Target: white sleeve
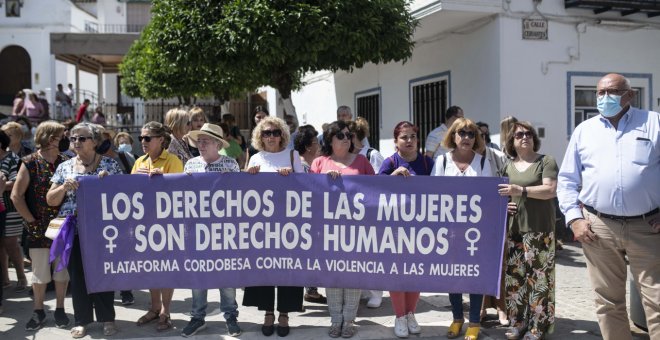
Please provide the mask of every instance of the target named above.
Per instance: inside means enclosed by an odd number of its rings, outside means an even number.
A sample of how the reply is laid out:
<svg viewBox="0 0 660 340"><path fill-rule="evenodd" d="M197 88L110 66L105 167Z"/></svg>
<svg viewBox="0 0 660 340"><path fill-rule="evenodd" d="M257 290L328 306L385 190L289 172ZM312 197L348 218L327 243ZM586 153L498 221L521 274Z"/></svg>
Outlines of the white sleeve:
<svg viewBox="0 0 660 340"><path fill-rule="evenodd" d="M293 153L293 162L294 172L300 173L304 173L305 172L303 167L302 164L300 156L298 152L294 150Z"/></svg>

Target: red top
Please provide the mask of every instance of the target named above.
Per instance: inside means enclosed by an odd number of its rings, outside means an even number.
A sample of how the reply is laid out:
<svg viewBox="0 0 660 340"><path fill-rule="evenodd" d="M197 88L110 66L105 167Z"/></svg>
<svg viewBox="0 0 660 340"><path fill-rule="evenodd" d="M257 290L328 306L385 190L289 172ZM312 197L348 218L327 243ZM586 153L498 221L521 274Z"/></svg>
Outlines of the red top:
<svg viewBox="0 0 660 340"><path fill-rule="evenodd" d="M317 157L312 163L310 168L310 172L315 173L326 173L331 170L339 171L343 175L374 175L375 173L373 167L365 156L361 155L357 155L354 161L348 166L343 168L339 166L328 156Z"/></svg>
<svg viewBox="0 0 660 340"><path fill-rule="evenodd" d="M89 105L90 104L82 104L79 108L77 112L76 118L76 122L79 123L81 122Z"/></svg>

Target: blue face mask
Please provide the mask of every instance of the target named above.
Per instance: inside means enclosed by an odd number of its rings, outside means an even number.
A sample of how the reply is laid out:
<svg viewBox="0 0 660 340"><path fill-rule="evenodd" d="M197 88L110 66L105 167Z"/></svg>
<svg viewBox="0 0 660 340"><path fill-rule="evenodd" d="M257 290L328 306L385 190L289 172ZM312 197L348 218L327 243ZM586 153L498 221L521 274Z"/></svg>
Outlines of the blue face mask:
<svg viewBox="0 0 660 340"><path fill-rule="evenodd" d="M128 144L120 144L118 147L118 151L126 153L131 153L132 151L132 145Z"/></svg>
<svg viewBox="0 0 660 340"><path fill-rule="evenodd" d="M597 108L601 115L606 118L610 118L616 116L622 109L620 102L622 96L607 94L597 97Z"/></svg>

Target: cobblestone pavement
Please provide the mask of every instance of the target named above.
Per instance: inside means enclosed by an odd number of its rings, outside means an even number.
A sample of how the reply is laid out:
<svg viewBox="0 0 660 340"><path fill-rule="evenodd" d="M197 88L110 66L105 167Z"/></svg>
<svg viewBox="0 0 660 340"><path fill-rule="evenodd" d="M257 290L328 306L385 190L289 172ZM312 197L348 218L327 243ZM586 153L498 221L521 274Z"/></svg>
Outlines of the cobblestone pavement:
<svg viewBox="0 0 660 340"><path fill-rule="evenodd" d="M556 320L555 333L549 339L598 339L602 338L597 324L592 291L589 283L582 251L578 243L570 243L558 252L557 261ZM149 301L149 291L134 291L136 303L129 307L121 306L120 300L116 300L117 325L120 331L110 339L181 339L180 332L189 320L188 312L192 303L190 290L178 289L175 293L172 306L172 318L174 322L174 329L159 334L155 329L155 324L138 327L134 323L147 309ZM24 331L24 327L32 312L31 298L25 293L15 293L12 287L5 290L4 313L0 315L0 339L30 339L39 340L70 339L69 329L55 329L52 316L55 306L53 291L47 294L47 319L45 327L35 332ZM446 339L445 335L452 318L447 294L423 293L418 306L417 319L424 328L420 336L411 336L410 339ZM332 339L327 336L329 321L327 306L305 303L305 312L290 314L291 333L287 338L291 340ZM394 316L389 299L386 292L383 304L379 309L368 309L363 303L360 307L357 322L359 330L354 339L396 339L393 333ZM208 327L197 335L194 339L235 339L226 335L225 323L218 310L218 290L209 291L209 314L206 319ZM266 339L260 331L263 314L255 309L241 306L239 320L244 333L237 338L244 339ZM505 339L505 328L494 326L498 322L488 320L483 323L480 339ZM87 339L104 339L101 324L93 324L88 329ZM648 335L632 326L631 330L635 339L649 339ZM73 320L70 296L64 308ZM242 302L242 290L237 290L237 300ZM10 273L14 284L15 276L12 268ZM491 316L495 315L494 310L490 310Z"/></svg>

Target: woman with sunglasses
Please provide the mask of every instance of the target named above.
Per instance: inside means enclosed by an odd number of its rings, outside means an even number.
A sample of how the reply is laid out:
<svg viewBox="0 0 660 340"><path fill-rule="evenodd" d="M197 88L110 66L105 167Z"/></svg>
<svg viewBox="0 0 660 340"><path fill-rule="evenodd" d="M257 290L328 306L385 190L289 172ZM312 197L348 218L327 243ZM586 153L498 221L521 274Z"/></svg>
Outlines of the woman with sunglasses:
<svg viewBox="0 0 660 340"><path fill-rule="evenodd" d="M556 162L552 156L538 154L541 143L531 123L518 121L513 123L504 146L507 154L513 157L513 161L508 163L504 170L504 176L509 177L509 184L499 184L499 193L503 196L511 196L511 201L517 205L517 212L509 218L508 231L508 254L506 260L506 277L505 281L506 305L511 325L506 334L508 339L517 339L524 334L524 339L540 339L554 328L555 292L555 203L558 169Z"/></svg>
<svg viewBox="0 0 660 340"><path fill-rule="evenodd" d="M490 164L477 151L482 149L485 143L480 134L478 126L471 120L464 118L457 118L449 128L442 142L442 146L446 149L452 150L437 157L432 172L432 176L496 176L492 173ZM480 313L483 296L479 294L469 294L469 325L465 333L464 340L477 340L480 330ZM452 309L453 320L447 332L447 337L451 339L459 337L461 333L464 320L462 293L453 291L449 296Z"/></svg>
<svg viewBox="0 0 660 340"><path fill-rule="evenodd" d="M286 149L290 137L288 125L280 118L267 116L256 126L252 133L252 146L259 152L250 158L246 171L251 174L257 174L261 172L276 172L281 175L286 176L293 172L300 173L304 172L298 151ZM275 299L275 286L270 286L245 287L243 306L254 306L265 312L264 322L262 328L262 333L266 336L272 335L275 331L274 321ZM278 336L283 337L290 333L288 312L302 311L303 295L303 287L283 286L277 286L277 309L279 313L277 331Z"/></svg>
<svg viewBox="0 0 660 340"><path fill-rule="evenodd" d="M189 148L186 135L191 131L191 121L188 111L179 108L175 108L168 111L165 116L165 124L171 132L171 141L167 149L168 152L177 156L181 161L184 164L190 159L194 157Z"/></svg>
<svg viewBox="0 0 660 340"><path fill-rule="evenodd" d="M79 186L77 178L81 176L96 176L103 177L110 174L122 174L121 168L118 163L112 159L98 154L95 149L103 142L103 128L98 125L85 122L78 124L71 129L69 139L77 156L60 164L51 179L52 184L46 195L48 206L60 206L58 217L65 217L77 214L76 192ZM115 325L114 292L87 293L78 230L82 228L92 228L96 226L84 226L77 224L74 230L75 235L68 265L70 279L75 325L71 330L72 338L80 338L86 335L87 325L93 322L93 315L95 311L97 322L103 322L103 332L105 336L110 336L116 333L117 329Z"/></svg>
<svg viewBox="0 0 660 340"><path fill-rule="evenodd" d="M310 169L310 173L327 174L334 178L343 175L374 175L375 173L372 166L365 156L353 153L354 147L352 141L353 135L349 130L348 124L343 121L336 121L328 125L323 135L322 155L313 161ZM360 288L326 288L328 308L331 318L331 326L328 333L330 337L336 338L340 336L350 338L357 332L354 324L357 313L361 292Z"/></svg>
<svg viewBox="0 0 660 340"><path fill-rule="evenodd" d="M395 126L393 133L396 152L391 156L385 159L377 174L382 175L402 176L406 177L413 176L430 176L434 163L430 157L421 154L418 150L418 135L419 131L418 127L407 121L402 121ZM415 315L416 307L420 296L420 292L399 291L390 291L390 296L395 315L395 323L394 332L397 337L405 338L412 334L421 334L421 328L416 320Z"/></svg>
<svg viewBox="0 0 660 340"><path fill-rule="evenodd" d="M142 127L140 136L138 137L145 155L136 160L131 173L137 174L160 175L170 173L179 173L183 172L183 164L177 156L168 152L167 149L171 139L168 128L159 122L152 121L147 123ZM159 289L150 289L151 303L151 307L149 311L137 320L137 325L141 326L158 319L157 328L158 331L164 331L170 329L172 326L170 315L170 306L174 290L169 288L163 288Z"/></svg>

